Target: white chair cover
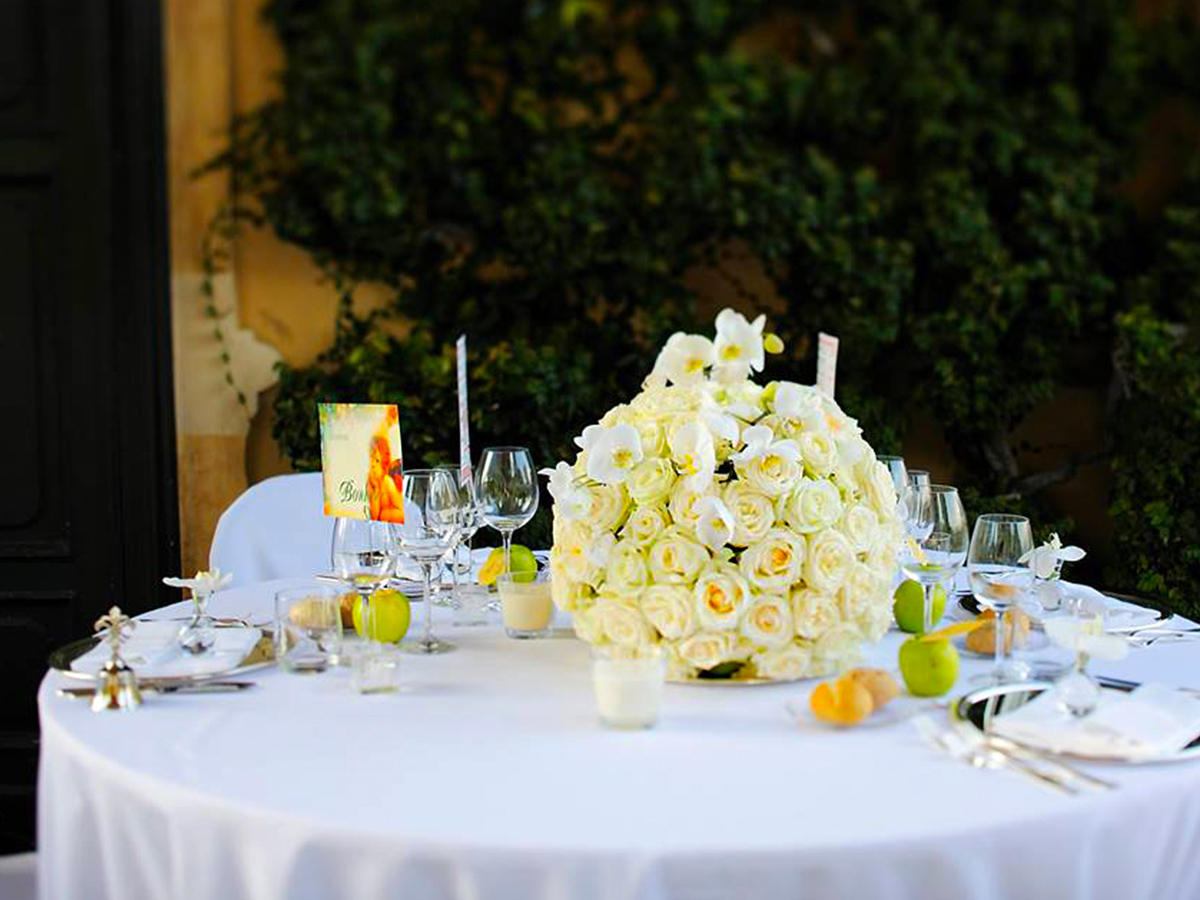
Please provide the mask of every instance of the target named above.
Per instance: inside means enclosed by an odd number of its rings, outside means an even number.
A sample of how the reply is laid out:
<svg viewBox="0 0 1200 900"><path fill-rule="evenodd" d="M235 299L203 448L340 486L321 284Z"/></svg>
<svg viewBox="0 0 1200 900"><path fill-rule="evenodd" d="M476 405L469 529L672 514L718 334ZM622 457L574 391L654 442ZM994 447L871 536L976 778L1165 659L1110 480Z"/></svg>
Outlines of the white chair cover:
<svg viewBox="0 0 1200 900"><path fill-rule="evenodd" d="M321 472L276 476L252 485L227 508L218 522L210 550L209 566L233 574L232 586L242 586L266 580L289 577L306 577L330 571L330 552L334 519L323 515L323 493Z"/></svg>
<svg viewBox="0 0 1200 900"><path fill-rule="evenodd" d="M37 857L35 853L25 853L16 855L0 857L0 897L4 900L37 900Z"/></svg>

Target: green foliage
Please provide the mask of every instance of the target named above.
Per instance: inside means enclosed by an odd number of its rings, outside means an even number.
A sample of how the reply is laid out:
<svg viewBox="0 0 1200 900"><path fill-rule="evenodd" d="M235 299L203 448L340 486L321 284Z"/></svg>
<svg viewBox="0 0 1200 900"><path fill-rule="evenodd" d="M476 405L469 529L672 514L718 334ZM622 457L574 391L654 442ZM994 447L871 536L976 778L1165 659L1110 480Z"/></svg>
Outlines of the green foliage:
<svg viewBox="0 0 1200 900"><path fill-rule="evenodd" d="M697 271L731 291L745 312L767 309L792 352L769 363L767 377L811 378L817 329L842 337L838 395L880 450L898 449L917 410L941 422L971 496L1052 516L1039 491L1059 476L1020 472L1008 436L1063 384L1105 387L1114 376L1127 379L1128 401L1116 407L1118 580L1177 603L1200 539L1200 528L1181 506L1193 454L1165 455L1164 422L1187 418L1198 397L1157 317L1188 322L1200 307L1196 284L1194 178L1183 178L1170 224L1142 220L1128 199L1144 148L1145 121L1168 101L1179 107L1200 98L1200 33L1182 16L1140 25L1118 0L864 0L858 3L703 0L453 0L273 0L265 9L286 50L279 98L235 124L228 151L213 164L232 169L242 218L255 218L307 250L346 291L366 279L393 286L395 302L385 316L357 319L345 304L337 342L313 368L283 369L274 435L297 467L316 465L315 401L385 399L400 402L409 464L452 457L456 444L451 341L462 330L471 337L474 443L530 443L541 465L566 456L579 429L637 389L661 340L675 328L709 331L712 311L696 301ZM1110 364L1118 333L1133 368L1128 374ZM737 263L748 251L761 265L765 280Z"/></svg>

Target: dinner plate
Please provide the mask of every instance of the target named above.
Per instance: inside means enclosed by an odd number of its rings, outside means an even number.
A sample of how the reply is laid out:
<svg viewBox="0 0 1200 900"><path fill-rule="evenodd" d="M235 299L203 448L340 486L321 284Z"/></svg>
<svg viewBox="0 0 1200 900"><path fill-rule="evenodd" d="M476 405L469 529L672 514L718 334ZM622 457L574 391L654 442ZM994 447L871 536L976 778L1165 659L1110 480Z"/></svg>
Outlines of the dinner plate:
<svg viewBox="0 0 1200 900"><path fill-rule="evenodd" d="M1110 594L1104 594L1109 603L1106 613L1106 632L1126 634L1160 625L1170 617L1160 611L1140 606ZM979 615L981 608L974 596L968 593L957 596L956 608L959 612L958 619L968 619ZM1037 629L1041 628L1040 615L1029 613Z"/></svg>
<svg viewBox="0 0 1200 900"><path fill-rule="evenodd" d="M952 719L985 734L985 724L994 716L1014 711L1053 687L1049 682L1026 682L988 687L969 693L951 706ZM1182 762L1200 759L1200 735L1185 747L1173 753L1149 757L1142 755L1107 755L1057 751L1053 747L1029 740L1021 742L1024 746L1043 753L1088 761L1127 764L1144 764ZM1013 740L1006 736L1005 740Z"/></svg>
<svg viewBox="0 0 1200 900"><path fill-rule="evenodd" d="M153 681L164 684L191 684L214 680L223 680L275 664L275 648L272 630L260 628L262 634L257 642L239 663L230 668L197 675L156 677ZM105 636L97 634L67 644L53 651L48 660L49 667L72 679L91 682L97 680L97 673L73 670L71 666L73 662L98 646Z"/></svg>
<svg viewBox="0 0 1200 900"><path fill-rule="evenodd" d="M795 697L784 704L784 709L790 719L801 725L838 731L860 728L877 728L900 723L922 713L932 712L939 705L937 701L926 698L919 698L903 692L888 703L881 709L873 711L866 719L853 725L840 725L819 719L813 714L810 704L811 694L819 686L815 684L802 691L799 697Z"/></svg>

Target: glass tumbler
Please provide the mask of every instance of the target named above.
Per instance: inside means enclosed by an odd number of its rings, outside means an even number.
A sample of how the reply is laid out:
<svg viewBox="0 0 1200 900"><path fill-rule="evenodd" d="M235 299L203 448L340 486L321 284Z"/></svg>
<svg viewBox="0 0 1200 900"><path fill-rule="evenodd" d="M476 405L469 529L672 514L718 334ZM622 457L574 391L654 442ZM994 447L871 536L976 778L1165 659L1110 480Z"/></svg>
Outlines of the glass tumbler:
<svg viewBox="0 0 1200 900"><path fill-rule="evenodd" d="M316 673L336 664L341 653L342 633L340 598L337 591L325 585L314 584L280 591L275 594L275 648L278 664L286 671L296 673Z"/></svg>

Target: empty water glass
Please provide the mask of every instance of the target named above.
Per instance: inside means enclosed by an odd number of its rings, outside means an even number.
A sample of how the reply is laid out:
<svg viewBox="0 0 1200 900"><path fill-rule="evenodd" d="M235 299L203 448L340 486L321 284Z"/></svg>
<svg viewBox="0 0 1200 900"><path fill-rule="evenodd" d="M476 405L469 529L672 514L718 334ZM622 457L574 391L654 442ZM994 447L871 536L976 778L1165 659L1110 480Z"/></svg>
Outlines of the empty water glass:
<svg viewBox="0 0 1200 900"><path fill-rule="evenodd" d="M326 586L315 584L276 592L275 598L275 645L277 662L286 671L300 673L312 673L324 671L330 664L336 664L341 651L342 632L340 598L338 592Z"/></svg>

